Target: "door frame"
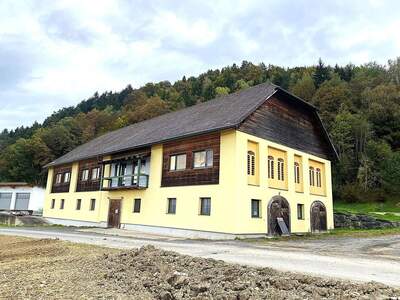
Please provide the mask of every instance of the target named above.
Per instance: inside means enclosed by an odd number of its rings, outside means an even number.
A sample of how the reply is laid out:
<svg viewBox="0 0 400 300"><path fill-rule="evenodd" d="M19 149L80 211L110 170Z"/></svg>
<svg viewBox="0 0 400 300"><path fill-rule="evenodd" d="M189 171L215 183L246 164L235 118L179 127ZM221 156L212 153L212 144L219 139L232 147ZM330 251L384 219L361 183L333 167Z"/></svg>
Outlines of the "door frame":
<svg viewBox="0 0 400 300"><path fill-rule="evenodd" d="M288 207L288 224L286 224L288 228L289 234L291 233L291 209L289 201L284 197L280 195L275 195L277 196L273 196L270 200L267 207L267 224L268 234L269 236L273 236L274 235L272 231L271 224L271 214L270 216L271 211L271 207L274 202L278 200L283 201L281 200L285 201Z"/></svg>
<svg viewBox="0 0 400 300"><path fill-rule="evenodd" d="M326 206L325 205L322 201L318 200L311 202L310 211L310 229L311 233L315 233L326 232L328 229L327 219L328 219ZM325 212L325 221L326 229L324 230L318 229L320 230L313 230L313 209L315 205L319 205L319 206L324 208ZM320 214L318 217L320 218ZM320 221L319 222L320 224Z"/></svg>
<svg viewBox="0 0 400 300"><path fill-rule="evenodd" d="M108 214L107 221L107 228L120 228L121 222L121 215L122 199L111 199L109 198ZM118 226L112 225L110 223L110 219L111 213L110 211L112 207L112 203L114 202L118 202L119 203L118 208L119 209L118 216Z"/></svg>

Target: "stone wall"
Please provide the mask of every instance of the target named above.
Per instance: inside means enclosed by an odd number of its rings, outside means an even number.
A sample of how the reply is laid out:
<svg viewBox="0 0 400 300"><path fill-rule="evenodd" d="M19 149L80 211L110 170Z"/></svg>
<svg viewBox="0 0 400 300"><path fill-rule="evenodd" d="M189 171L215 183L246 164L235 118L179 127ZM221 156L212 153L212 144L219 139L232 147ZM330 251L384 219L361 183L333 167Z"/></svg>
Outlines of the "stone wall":
<svg viewBox="0 0 400 300"><path fill-rule="evenodd" d="M334 224L335 228L340 228L363 229L376 229L387 228L400 227L400 222L392 222L384 220L381 220L371 216L359 214L339 213L334 213Z"/></svg>

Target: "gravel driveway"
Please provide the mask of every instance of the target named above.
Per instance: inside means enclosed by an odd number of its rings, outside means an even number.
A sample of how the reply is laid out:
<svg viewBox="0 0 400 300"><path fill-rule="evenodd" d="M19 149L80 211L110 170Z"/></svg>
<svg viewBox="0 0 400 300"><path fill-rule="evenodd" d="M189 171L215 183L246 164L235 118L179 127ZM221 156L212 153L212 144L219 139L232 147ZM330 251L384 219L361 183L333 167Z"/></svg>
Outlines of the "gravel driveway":
<svg viewBox="0 0 400 300"><path fill-rule="evenodd" d="M374 281L383 283L392 286L400 287L400 257L399 252L400 236L387 236L375 238L325 238L313 240L273 241L261 244L238 241L210 241L188 240L165 238L154 238L144 234L137 234L133 237L114 236L89 232L81 232L73 229L57 228L0 228L0 234L38 238L55 238L74 242L91 244L124 249L138 248L145 245L153 245L165 250L169 250L188 255L223 260L227 262L263 267L271 267L283 271L297 272L326 277L346 279L365 282Z"/></svg>

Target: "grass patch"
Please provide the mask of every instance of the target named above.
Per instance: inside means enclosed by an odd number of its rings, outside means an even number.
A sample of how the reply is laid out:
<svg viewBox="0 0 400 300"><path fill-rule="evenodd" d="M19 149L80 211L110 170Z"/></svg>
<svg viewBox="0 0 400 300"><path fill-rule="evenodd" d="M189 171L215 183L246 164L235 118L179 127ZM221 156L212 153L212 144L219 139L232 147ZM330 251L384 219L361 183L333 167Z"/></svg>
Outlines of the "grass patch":
<svg viewBox="0 0 400 300"><path fill-rule="evenodd" d="M317 234L308 233L300 235L293 234L290 236L285 237L281 236L251 239L242 239L242 241L258 243L259 242L265 243L272 242L282 241L305 240L310 240L325 239L337 237L353 237L360 238L375 237L387 235L396 235L400 234L400 226L395 228L371 229L335 229L325 233Z"/></svg>
<svg viewBox="0 0 400 300"><path fill-rule="evenodd" d="M357 214L364 214L372 216L376 218L389 221L393 221L400 222L400 199L390 199L384 202L377 202L355 203L349 203L338 201L334 201L334 211L337 212Z"/></svg>

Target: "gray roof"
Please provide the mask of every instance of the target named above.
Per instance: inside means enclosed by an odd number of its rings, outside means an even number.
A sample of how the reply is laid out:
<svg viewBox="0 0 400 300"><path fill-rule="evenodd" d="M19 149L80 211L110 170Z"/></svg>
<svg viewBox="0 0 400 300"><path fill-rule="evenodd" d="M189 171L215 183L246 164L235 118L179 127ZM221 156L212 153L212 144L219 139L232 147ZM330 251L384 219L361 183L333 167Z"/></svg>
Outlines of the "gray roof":
<svg viewBox="0 0 400 300"><path fill-rule="evenodd" d="M45 166L48 167L72 162L94 157L152 145L170 140L193 135L235 127L239 124L260 105L273 94L279 87L269 83L263 83L247 89L202 103L180 110L166 114L110 132L96 138L76 148Z"/></svg>

